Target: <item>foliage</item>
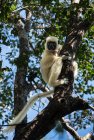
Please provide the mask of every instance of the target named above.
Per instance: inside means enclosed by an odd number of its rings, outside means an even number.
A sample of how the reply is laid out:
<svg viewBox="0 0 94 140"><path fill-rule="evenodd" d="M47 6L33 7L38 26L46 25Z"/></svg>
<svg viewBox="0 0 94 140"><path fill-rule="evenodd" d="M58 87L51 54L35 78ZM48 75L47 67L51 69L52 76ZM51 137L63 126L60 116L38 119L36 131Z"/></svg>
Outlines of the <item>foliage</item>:
<svg viewBox="0 0 94 140"><path fill-rule="evenodd" d="M36 72L32 84L44 83L41 77L39 69L39 64L41 56L44 46L44 41L47 36L50 35L58 36L61 44L64 44L65 39L67 35L70 30L69 21L72 13L75 16L77 16L77 11L73 12L73 5L69 4L71 3L67 1L61 2L58 1L60 0L50 0L52 1L46 0L39 0L35 1L23 0L21 5L20 8L27 6L31 11L33 16L32 17L31 30L29 35L29 39L32 44L31 49L29 53L28 71L26 76L28 83L30 82L30 78L31 77L27 78L30 74L30 72ZM19 9L18 5L16 1L6 0L1 0L0 15L1 19L0 26L1 37L0 42L0 54L1 52L0 59L0 119L1 121L4 116L4 120L2 122L3 125L9 118L9 117L6 113L6 109L10 108L9 109L9 114L13 108L13 99L14 81L15 77L16 67L20 65L25 61L26 57L20 59L18 58L19 54L19 42L17 36L17 31L15 27L14 26L17 22L18 16L18 12L14 13L13 15L13 11ZM88 31L84 37L77 54L77 60L79 67L79 74L74 86L74 93L77 95L87 99L91 104L93 103L94 83L94 30L94 26L92 26ZM76 112L71 115L67 116L74 121L71 121L71 125L76 126L76 129L81 128L86 128L86 125L91 123L93 121L87 118L89 117L87 116L92 115L90 111L79 111L81 112ZM87 0L84 2L83 0L77 7L77 9L82 7L83 11L81 18L81 20L86 19L91 20L91 16L94 11L93 5L94 7L94 4L92 0L91 3ZM5 56L3 57L3 52L5 48L8 48L10 52L4 53ZM83 122L83 117L86 117L85 121ZM24 15L23 18L25 18ZM6 63L7 60L7 65ZM31 79L32 81L32 76Z"/></svg>

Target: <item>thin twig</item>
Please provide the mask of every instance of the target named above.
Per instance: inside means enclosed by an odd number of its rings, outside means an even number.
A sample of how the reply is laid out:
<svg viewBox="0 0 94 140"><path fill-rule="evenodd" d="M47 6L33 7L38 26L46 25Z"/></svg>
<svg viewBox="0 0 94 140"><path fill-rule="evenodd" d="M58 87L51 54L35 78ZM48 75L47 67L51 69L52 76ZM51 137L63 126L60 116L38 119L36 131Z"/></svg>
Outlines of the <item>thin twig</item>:
<svg viewBox="0 0 94 140"><path fill-rule="evenodd" d="M90 105L89 104L89 108L94 111L94 107Z"/></svg>

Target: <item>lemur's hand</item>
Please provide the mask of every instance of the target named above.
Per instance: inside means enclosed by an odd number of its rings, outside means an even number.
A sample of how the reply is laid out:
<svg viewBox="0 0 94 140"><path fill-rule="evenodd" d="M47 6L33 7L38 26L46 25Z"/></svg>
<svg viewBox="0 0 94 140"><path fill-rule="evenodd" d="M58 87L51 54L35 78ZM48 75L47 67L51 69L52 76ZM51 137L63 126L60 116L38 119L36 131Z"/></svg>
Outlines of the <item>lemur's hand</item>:
<svg viewBox="0 0 94 140"><path fill-rule="evenodd" d="M69 59L67 60L71 60L72 57L67 55L62 55L62 59L64 60Z"/></svg>
<svg viewBox="0 0 94 140"><path fill-rule="evenodd" d="M64 84L68 84L68 79L66 78L62 79L60 79L60 83L61 85Z"/></svg>

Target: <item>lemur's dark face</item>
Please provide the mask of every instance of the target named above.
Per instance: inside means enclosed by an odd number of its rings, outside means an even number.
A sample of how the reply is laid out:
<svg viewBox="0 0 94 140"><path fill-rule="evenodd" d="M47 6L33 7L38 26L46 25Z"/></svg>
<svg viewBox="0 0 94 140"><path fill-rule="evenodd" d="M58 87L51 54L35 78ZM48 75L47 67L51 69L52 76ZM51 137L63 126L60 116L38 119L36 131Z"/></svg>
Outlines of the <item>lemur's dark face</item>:
<svg viewBox="0 0 94 140"><path fill-rule="evenodd" d="M56 42L53 42L51 41L47 43L47 46L48 50L55 50L57 46Z"/></svg>

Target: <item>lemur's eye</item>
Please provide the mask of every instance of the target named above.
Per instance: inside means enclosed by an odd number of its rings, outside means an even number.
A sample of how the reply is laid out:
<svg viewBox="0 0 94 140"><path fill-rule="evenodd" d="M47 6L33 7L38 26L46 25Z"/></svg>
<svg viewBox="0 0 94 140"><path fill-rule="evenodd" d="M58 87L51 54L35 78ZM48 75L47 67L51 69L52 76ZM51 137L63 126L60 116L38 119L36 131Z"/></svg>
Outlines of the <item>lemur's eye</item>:
<svg viewBox="0 0 94 140"><path fill-rule="evenodd" d="M48 50L55 50L56 48L56 42L48 42L47 45Z"/></svg>

